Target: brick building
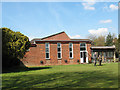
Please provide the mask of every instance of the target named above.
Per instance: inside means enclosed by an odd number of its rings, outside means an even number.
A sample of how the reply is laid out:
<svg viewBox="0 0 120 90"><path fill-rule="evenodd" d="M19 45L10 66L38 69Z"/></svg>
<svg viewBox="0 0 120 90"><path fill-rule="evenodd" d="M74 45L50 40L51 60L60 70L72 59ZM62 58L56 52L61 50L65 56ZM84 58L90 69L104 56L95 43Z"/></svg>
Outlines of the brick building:
<svg viewBox="0 0 120 90"><path fill-rule="evenodd" d="M39 38L31 40L31 46L30 48L26 53L23 59L22 58L22 62L26 65L32 66L37 65L53 65L70 64L78 64L79 62L82 63L86 63L91 62L91 48L90 50L91 45L91 41L88 39L70 39L66 33L64 32L59 32L61 33L54 34L43 38Z"/></svg>

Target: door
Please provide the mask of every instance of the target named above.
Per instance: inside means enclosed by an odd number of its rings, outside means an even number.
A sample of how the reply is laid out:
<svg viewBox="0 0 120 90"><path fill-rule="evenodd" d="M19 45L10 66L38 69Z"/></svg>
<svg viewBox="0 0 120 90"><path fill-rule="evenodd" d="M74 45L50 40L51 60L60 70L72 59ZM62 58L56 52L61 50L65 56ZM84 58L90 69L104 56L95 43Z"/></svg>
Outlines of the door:
<svg viewBox="0 0 120 90"><path fill-rule="evenodd" d="M87 47L86 43L80 43L80 59L81 63L88 63L88 56Z"/></svg>
<svg viewBox="0 0 120 90"><path fill-rule="evenodd" d="M80 53L80 57L81 63L88 63L88 61L87 52L85 51L81 51Z"/></svg>
<svg viewBox="0 0 120 90"><path fill-rule="evenodd" d="M83 52L80 52L80 60L82 64L84 60L83 59Z"/></svg>
<svg viewBox="0 0 120 90"><path fill-rule="evenodd" d="M86 62L86 52L83 52L83 61Z"/></svg>

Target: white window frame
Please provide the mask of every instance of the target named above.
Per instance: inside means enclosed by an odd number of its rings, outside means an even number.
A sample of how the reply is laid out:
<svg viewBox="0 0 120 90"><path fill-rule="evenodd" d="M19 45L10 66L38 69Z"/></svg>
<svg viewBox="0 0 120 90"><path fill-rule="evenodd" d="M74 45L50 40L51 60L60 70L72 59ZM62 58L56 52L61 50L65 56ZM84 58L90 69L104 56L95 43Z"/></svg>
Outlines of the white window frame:
<svg viewBox="0 0 120 90"><path fill-rule="evenodd" d="M72 45L72 51L70 51L70 42L69 45L69 58L72 59L73 59L73 42ZM72 57L70 57L70 53L72 52Z"/></svg>
<svg viewBox="0 0 120 90"><path fill-rule="evenodd" d="M81 46L82 43L80 43L80 48L81 49L81 47L84 47L85 49L86 50L80 50L80 56L80 58L84 58L83 57L83 52L86 52L86 62L84 63L88 63L88 56L87 45L88 44L84 43L85 45L86 46ZM81 51L82 53L82 57L81 56Z"/></svg>
<svg viewBox="0 0 120 90"><path fill-rule="evenodd" d="M81 47L85 47L85 50L81 50L79 51L87 51L87 47L86 42L85 44L84 42L85 46L81 46L82 43L80 43L80 48L81 49Z"/></svg>
<svg viewBox="0 0 120 90"><path fill-rule="evenodd" d="M57 57L58 59L62 59L62 48L61 43L59 43L60 45L60 47L58 47L58 42L57 45ZM58 58L58 53L60 53L61 54L61 58ZM58 51L58 48L60 48L60 51Z"/></svg>
<svg viewBox="0 0 120 90"><path fill-rule="evenodd" d="M50 59L50 44L48 42L46 43L45 44L45 59ZM46 44L48 44L48 47L47 47L49 51L49 52L46 52ZM49 58L46 58L46 53L49 53Z"/></svg>

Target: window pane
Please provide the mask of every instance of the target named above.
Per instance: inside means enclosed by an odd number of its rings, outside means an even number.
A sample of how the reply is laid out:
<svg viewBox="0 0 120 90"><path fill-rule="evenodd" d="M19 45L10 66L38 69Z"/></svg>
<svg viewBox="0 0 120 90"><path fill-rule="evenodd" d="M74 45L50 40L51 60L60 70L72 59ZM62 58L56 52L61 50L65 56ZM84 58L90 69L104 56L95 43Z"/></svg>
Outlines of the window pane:
<svg viewBox="0 0 120 90"><path fill-rule="evenodd" d="M72 52L70 52L70 58L72 58Z"/></svg>
<svg viewBox="0 0 120 90"><path fill-rule="evenodd" d="M80 46L85 46L85 43L81 43Z"/></svg>
<svg viewBox="0 0 120 90"><path fill-rule="evenodd" d="M46 49L49 45L49 43L45 43Z"/></svg>
<svg viewBox="0 0 120 90"><path fill-rule="evenodd" d="M61 50L61 48L58 48L58 52L62 51Z"/></svg>
<svg viewBox="0 0 120 90"><path fill-rule="evenodd" d="M49 58L49 53L46 53L46 58Z"/></svg>
<svg viewBox="0 0 120 90"><path fill-rule="evenodd" d="M57 43L57 47L60 47L61 45L61 43Z"/></svg>
<svg viewBox="0 0 120 90"><path fill-rule="evenodd" d="M61 53L58 53L58 58L61 58Z"/></svg>
<svg viewBox="0 0 120 90"><path fill-rule="evenodd" d="M80 48L80 51L86 50L85 46L84 48Z"/></svg>
<svg viewBox="0 0 120 90"><path fill-rule="evenodd" d="M111 52L111 57L113 57L113 52Z"/></svg>
<svg viewBox="0 0 120 90"><path fill-rule="evenodd" d="M49 48L46 48L46 52L49 52Z"/></svg>
<svg viewBox="0 0 120 90"><path fill-rule="evenodd" d="M70 51L72 51L72 48L69 48Z"/></svg>
<svg viewBox="0 0 120 90"><path fill-rule="evenodd" d="M69 47L72 47L72 43L69 43Z"/></svg>
<svg viewBox="0 0 120 90"><path fill-rule="evenodd" d="M81 58L83 57L82 53L83 55L82 51L80 54Z"/></svg>

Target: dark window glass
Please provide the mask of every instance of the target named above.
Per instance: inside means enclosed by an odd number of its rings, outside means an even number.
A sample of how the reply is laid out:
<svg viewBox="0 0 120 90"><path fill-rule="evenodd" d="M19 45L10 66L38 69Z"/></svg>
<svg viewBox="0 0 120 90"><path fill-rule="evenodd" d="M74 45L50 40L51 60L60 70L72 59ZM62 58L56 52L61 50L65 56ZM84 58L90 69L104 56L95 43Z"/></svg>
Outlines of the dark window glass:
<svg viewBox="0 0 120 90"><path fill-rule="evenodd" d="M70 58L72 58L72 52L70 52Z"/></svg>
<svg viewBox="0 0 120 90"><path fill-rule="evenodd" d="M61 48L58 48L58 51L61 51Z"/></svg>
<svg viewBox="0 0 120 90"><path fill-rule="evenodd" d="M85 43L81 43L80 46L85 46Z"/></svg>
<svg viewBox="0 0 120 90"><path fill-rule="evenodd" d="M81 51L80 55L82 59L83 56L83 53Z"/></svg>
<svg viewBox="0 0 120 90"><path fill-rule="evenodd" d="M79 49L81 50L80 51L86 50L86 48L84 47Z"/></svg>
<svg viewBox="0 0 120 90"><path fill-rule="evenodd" d="M58 53L58 58L61 58L61 53Z"/></svg>
<svg viewBox="0 0 120 90"><path fill-rule="evenodd" d="M72 48L69 48L70 51L72 51Z"/></svg>
<svg viewBox="0 0 120 90"><path fill-rule="evenodd" d="M46 53L46 58L49 58L49 53Z"/></svg>

